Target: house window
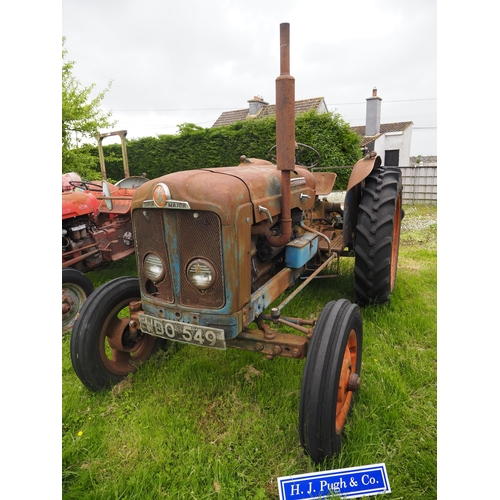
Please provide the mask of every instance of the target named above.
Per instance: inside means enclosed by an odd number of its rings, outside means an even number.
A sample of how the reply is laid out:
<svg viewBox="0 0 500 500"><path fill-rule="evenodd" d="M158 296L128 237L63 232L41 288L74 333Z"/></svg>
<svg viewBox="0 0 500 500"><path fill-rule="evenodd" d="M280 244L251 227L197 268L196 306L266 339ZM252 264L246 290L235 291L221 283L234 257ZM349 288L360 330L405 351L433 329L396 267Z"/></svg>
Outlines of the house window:
<svg viewBox="0 0 500 500"><path fill-rule="evenodd" d="M384 165L387 166L399 166L399 150L386 150L385 153Z"/></svg>

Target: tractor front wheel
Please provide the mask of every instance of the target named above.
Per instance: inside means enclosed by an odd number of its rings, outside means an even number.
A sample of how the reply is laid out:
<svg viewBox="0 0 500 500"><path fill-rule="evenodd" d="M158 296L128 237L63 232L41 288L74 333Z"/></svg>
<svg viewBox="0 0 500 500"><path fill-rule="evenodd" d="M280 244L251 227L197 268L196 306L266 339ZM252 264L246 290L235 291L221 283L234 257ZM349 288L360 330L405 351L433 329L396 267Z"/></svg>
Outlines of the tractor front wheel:
<svg viewBox="0 0 500 500"><path fill-rule="evenodd" d="M396 167L376 167L366 179L362 192L359 207L354 249L355 253L355 260L354 267L356 302L361 306L384 303L389 300L395 286L399 249L401 222L404 215L402 207L402 187L401 170Z"/></svg>
<svg viewBox="0 0 500 500"><path fill-rule="evenodd" d="M317 463L331 457L340 450L341 436L349 413L354 403L355 392L359 389L362 347L362 319L359 307L345 299L327 303L319 317L308 350L301 387L299 414L299 431L301 445L313 461Z"/></svg>
<svg viewBox="0 0 500 500"><path fill-rule="evenodd" d="M86 301L81 310L72 332L70 346L72 364L77 375L85 386L94 391L102 390L118 383L130 373L135 371L140 363L149 358L153 352L164 345L166 341L143 333L139 331L139 336L133 336L129 328L129 311L128 307L131 302L140 300L139 280L134 277L121 277L108 282L96 289L90 298Z"/></svg>
<svg viewBox="0 0 500 500"><path fill-rule="evenodd" d="M62 334L71 330L75 322L80 310L87 298L92 292L94 288L93 284L87 276L78 270L70 268L62 268Z"/></svg>

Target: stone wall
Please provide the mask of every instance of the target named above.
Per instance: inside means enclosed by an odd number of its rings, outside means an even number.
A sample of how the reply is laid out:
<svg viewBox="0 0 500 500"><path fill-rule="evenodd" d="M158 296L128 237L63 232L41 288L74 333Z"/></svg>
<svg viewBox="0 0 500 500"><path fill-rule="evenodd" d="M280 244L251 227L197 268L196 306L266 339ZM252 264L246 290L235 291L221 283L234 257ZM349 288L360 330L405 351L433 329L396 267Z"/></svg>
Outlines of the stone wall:
<svg viewBox="0 0 500 500"><path fill-rule="evenodd" d="M418 155L420 156L411 156L410 159L410 166L417 166L417 164L420 166L436 166L437 168L437 156L422 156Z"/></svg>

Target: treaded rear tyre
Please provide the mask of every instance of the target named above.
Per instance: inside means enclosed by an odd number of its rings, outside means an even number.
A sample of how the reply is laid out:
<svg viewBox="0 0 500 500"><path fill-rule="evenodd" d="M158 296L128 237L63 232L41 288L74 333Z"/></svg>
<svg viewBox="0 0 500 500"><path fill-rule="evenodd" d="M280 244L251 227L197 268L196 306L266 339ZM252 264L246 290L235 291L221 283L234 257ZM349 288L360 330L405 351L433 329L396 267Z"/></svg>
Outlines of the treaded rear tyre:
<svg viewBox="0 0 500 500"><path fill-rule="evenodd" d="M118 383L128 375L136 370L139 364L147 359L156 351L166 343L166 341L143 333L136 339L131 338L129 327L128 306L130 302L140 300L139 280L135 277L121 277L110 281L97 288L84 304L76 321L71 335L70 346L72 364L77 376L86 387L94 391L102 390Z"/></svg>
<svg viewBox="0 0 500 500"><path fill-rule="evenodd" d="M355 262L354 266L356 302L361 306L384 303L389 300L395 286L399 248L401 221L404 215L402 208L402 185L401 170L397 167L385 167L381 166L374 169L366 179L362 192L359 206L354 249L355 253Z"/></svg>

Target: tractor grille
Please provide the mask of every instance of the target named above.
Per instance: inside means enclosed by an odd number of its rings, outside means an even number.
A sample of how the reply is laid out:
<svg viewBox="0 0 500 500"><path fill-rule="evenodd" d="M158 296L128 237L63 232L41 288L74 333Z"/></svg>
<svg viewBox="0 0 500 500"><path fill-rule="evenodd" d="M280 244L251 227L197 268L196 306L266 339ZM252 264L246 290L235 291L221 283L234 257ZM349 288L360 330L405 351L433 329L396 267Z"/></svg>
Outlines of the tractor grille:
<svg viewBox="0 0 500 500"><path fill-rule="evenodd" d="M143 209L134 211L133 218L136 248L142 290L153 297L169 303L175 302L187 307L200 308L222 308L225 303L221 239L221 221L215 213L204 211L176 210ZM208 259L214 266L217 276L216 282L211 289L201 292L187 279L186 270L189 263L196 258ZM142 263L145 255L152 250L168 265L167 274L163 281L153 287L142 271ZM179 291L178 297L174 297L174 289Z"/></svg>
<svg viewBox="0 0 500 500"><path fill-rule="evenodd" d="M178 247L178 252L180 260L180 291L180 304L192 307L199 306L213 308L221 308L224 304L224 285L222 263L221 234L221 223L219 218L214 212L200 211L196 212L186 211L177 211ZM217 278L213 287L205 292L201 292L187 280L186 271L188 265L193 259L199 257L209 260L215 267Z"/></svg>
<svg viewBox="0 0 500 500"><path fill-rule="evenodd" d="M174 302L173 283L169 265L169 257L164 237L165 231L162 214L161 210L136 210L133 214L133 225L138 267L138 273L142 291L155 298L159 298L163 301L170 303ZM145 256L148 252L155 252L167 265L167 270L165 278L159 283L153 286L144 273L142 264Z"/></svg>

